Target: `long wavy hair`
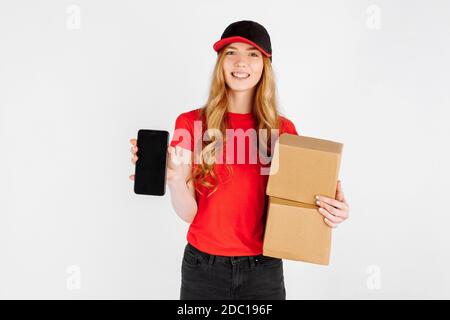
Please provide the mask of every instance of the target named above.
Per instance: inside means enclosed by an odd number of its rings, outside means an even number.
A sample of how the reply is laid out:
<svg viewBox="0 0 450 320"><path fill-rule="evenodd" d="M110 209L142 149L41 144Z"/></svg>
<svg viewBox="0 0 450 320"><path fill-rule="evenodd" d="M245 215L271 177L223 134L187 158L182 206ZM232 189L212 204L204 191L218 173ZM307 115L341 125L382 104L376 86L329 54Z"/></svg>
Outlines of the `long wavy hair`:
<svg viewBox="0 0 450 320"><path fill-rule="evenodd" d="M208 196L217 190L219 181L215 169L216 151L221 149L226 138L227 121L226 116L228 104L228 90L232 90L226 84L223 68L223 61L226 56L224 48L219 51L212 77L208 100L204 106L200 109L200 117L202 122L203 130L207 130L205 135L208 139L200 139L201 147L196 149L200 152L196 155L200 161L193 163L192 175L189 179L193 179L196 190L202 193L198 187L200 185L211 191L209 192ZM263 69L261 78L256 86L253 101L253 113L257 124L256 128L257 132L261 129L266 129L267 135L261 139L258 133L258 144L265 152L271 151L270 146L272 130L280 128L280 116L278 108L274 75L270 59L263 55ZM227 172L232 173L231 167L226 163Z"/></svg>

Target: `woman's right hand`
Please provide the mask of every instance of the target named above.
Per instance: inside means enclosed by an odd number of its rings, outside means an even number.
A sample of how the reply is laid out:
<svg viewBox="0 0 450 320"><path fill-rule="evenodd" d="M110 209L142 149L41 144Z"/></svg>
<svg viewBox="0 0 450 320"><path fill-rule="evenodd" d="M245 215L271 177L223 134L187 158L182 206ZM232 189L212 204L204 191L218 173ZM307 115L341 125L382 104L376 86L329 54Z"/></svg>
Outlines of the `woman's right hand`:
<svg viewBox="0 0 450 320"><path fill-rule="evenodd" d="M138 150L137 143L137 139L133 138L131 140L130 138L131 148L131 152L132 156L131 160L134 165L135 165L138 159L138 158L136 154ZM135 175L133 174L129 176L129 179L134 181L135 177Z"/></svg>

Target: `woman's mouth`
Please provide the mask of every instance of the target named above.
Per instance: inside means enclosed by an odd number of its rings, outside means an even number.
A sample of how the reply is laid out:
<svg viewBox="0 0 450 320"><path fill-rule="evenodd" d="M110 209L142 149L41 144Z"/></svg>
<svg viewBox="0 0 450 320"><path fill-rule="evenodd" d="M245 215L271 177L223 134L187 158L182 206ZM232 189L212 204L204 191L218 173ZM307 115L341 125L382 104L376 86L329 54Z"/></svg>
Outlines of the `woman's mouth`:
<svg viewBox="0 0 450 320"><path fill-rule="evenodd" d="M249 73L241 72L231 72L231 74L234 78L242 80L240 79L246 79L250 77L250 74Z"/></svg>

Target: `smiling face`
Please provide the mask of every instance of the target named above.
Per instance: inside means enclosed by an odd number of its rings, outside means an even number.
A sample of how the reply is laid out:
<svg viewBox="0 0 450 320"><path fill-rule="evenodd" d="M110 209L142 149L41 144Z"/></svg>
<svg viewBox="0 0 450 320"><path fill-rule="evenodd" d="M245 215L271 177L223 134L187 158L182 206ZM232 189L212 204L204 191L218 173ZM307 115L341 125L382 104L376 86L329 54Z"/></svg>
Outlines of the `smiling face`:
<svg viewBox="0 0 450 320"><path fill-rule="evenodd" d="M225 56L223 63L223 68L226 83L231 90L238 91L245 91L253 89L258 83L261 77L263 70L263 60L262 53L257 49L251 45L245 43L235 42L237 43L232 43L223 49Z"/></svg>

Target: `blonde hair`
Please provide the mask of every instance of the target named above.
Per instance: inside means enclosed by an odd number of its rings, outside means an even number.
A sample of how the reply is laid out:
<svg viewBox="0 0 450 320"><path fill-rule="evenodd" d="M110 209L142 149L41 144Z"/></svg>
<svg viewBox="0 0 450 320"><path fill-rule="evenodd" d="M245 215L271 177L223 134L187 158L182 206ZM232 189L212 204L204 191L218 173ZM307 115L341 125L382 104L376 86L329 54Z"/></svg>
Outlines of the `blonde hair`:
<svg viewBox="0 0 450 320"><path fill-rule="evenodd" d="M217 190L218 180L216 173L214 172L216 153L223 145L218 145L222 140L217 136L225 137L225 131L227 127L226 119L226 115L228 104L228 94L223 67L223 63L225 56L223 48L218 54L217 60L213 71L211 85L208 99L205 105L200 109L200 115L204 129L218 129L216 130L208 130L207 134L209 142L201 140L197 142L202 144L199 150L198 158L200 163L193 164L193 167L191 179L208 189L215 187L208 195L208 196ZM258 141L265 150L270 150L270 139L273 129L280 129L280 116L277 103L275 79L270 59L263 55L263 69L261 78L256 87L253 103L253 112L257 124L256 129L258 133L260 129L267 129L267 136L262 141ZM229 173L231 173L231 168L227 163L226 167ZM209 177L213 178L214 183L207 181ZM196 186L197 191L201 192Z"/></svg>

